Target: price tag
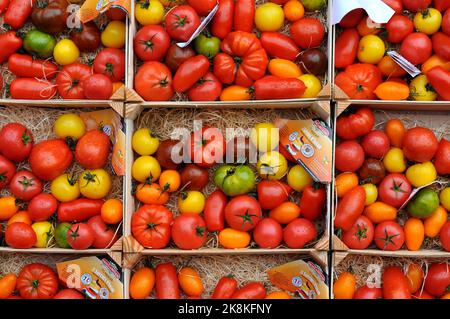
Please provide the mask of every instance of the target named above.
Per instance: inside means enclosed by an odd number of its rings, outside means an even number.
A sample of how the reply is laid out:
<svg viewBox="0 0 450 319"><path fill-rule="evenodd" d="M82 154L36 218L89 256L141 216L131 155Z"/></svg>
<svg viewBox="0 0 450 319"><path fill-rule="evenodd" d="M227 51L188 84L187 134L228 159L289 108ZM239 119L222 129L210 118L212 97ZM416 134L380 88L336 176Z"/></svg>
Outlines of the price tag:
<svg viewBox="0 0 450 319"><path fill-rule="evenodd" d="M373 21L377 23L387 23L390 19L395 13L395 11L381 0L334 0L332 10L332 25L336 24L340 22L346 14L355 9L361 8L365 10Z"/></svg>
<svg viewBox="0 0 450 319"><path fill-rule="evenodd" d="M388 55L402 68L409 74L413 77L415 77L420 74L421 74L421 71L408 61L408 60L398 53L394 51L388 51L387 54Z"/></svg>

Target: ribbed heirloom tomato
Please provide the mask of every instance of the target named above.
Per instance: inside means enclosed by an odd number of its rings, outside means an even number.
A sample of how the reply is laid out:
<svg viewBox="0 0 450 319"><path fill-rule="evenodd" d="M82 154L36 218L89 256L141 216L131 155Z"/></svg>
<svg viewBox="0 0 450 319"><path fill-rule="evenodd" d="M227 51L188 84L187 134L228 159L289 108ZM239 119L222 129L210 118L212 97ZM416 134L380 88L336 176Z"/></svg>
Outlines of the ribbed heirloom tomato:
<svg viewBox="0 0 450 319"><path fill-rule="evenodd" d="M50 299L57 293L58 287L58 278L55 272L49 267L40 263L33 263L23 267L17 278L17 283L16 287L20 294L20 296L26 299Z"/></svg>
<svg viewBox="0 0 450 319"><path fill-rule="evenodd" d="M56 83L59 95L65 99L84 99L85 97L83 88L82 84L85 79L89 77L92 73L91 68L87 65L77 62L64 66L61 71L56 78Z"/></svg>
<svg viewBox="0 0 450 319"><path fill-rule="evenodd" d="M171 224L173 221L173 213L163 206L157 205L142 205L133 215L131 221L131 230L133 235L140 244L147 248L157 249L166 247L170 240L171 232Z"/></svg>

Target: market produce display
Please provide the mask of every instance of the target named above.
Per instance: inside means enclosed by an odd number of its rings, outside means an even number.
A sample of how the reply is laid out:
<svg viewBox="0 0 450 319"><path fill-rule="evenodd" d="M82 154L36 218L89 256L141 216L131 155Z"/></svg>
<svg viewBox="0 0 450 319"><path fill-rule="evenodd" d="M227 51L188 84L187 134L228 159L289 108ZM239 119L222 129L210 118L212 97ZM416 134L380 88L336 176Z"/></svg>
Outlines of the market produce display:
<svg viewBox="0 0 450 319"><path fill-rule="evenodd" d="M0 79L0 97L6 98L31 100L64 99L81 99L108 100L118 88L122 87L125 76L125 51L126 35L125 14L115 9L109 10L94 21L86 23L75 23L75 18L68 8L70 4L67 0L13 0L1 2L6 4L5 9L0 11L0 20L4 27L0 34L0 45L2 49L0 56L0 63L3 69Z"/></svg>
<svg viewBox="0 0 450 319"><path fill-rule="evenodd" d="M363 107L354 110L349 114L339 116L336 123L336 133L338 140L335 149L335 167L336 171L335 190L338 200L334 220L334 227L338 235L345 245L352 249L366 249L375 247L380 250L393 251L404 249L415 251L426 249L450 251L450 222L448 218L450 190L447 177L450 166L449 142L446 138L446 132L439 126L428 126L420 124L421 118L413 113L409 114L400 113L404 120L395 117L395 113L387 120L381 116L376 118L372 110ZM426 115L422 113L425 122ZM428 123L433 125L432 119Z"/></svg>
<svg viewBox="0 0 450 319"><path fill-rule="evenodd" d="M225 0L177 1L137 0L135 6L135 16L138 26L133 42L134 50L137 60L134 89L145 101L180 101L184 100L197 101L230 101L311 98L317 97L326 81L328 62L326 51L326 34L327 30L325 1L290 0L290 1L259 2L252 0ZM194 35L200 24L216 6L218 2L218 9L203 31L193 39Z"/></svg>
<svg viewBox="0 0 450 319"><path fill-rule="evenodd" d="M323 233L326 210L326 189L324 185L316 184L302 166L292 162L286 151L278 152L279 137L272 120L279 116L289 118L310 117L307 111L296 112L252 111L231 111L225 112L214 110L198 112L190 110L147 110L138 119L132 139L132 144L135 156L131 171L134 183L134 195L138 203L131 217L131 234L144 248L159 249L169 247L187 250L204 248L260 248L271 249L279 247L300 248L312 247ZM191 128L195 119L203 119L203 130L193 129L181 140L173 135L176 127ZM251 129L249 136L237 135L225 136L225 128ZM253 160L249 161L250 149L262 151ZM216 163L224 159L229 162Z"/></svg>
<svg viewBox="0 0 450 319"><path fill-rule="evenodd" d="M448 1L414 0L383 0L396 12L386 24L378 24L371 20L363 9L356 9L348 13L338 25L335 46L335 66L338 72L334 82L350 99L365 100L377 100L450 101L450 5ZM393 59L388 53L392 51L399 54L408 62L418 69L418 76L412 76Z"/></svg>
<svg viewBox="0 0 450 319"><path fill-rule="evenodd" d="M1 108L2 116L0 134L0 186L1 190L0 201L1 240L2 245L17 249L44 248L71 248L77 250L82 250L91 248L104 249L111 247L120 235L120 224L123 216L121 197L121 179L113 173L110 163L111 145L110 137L90 117L84 118L83 114L67 111L54 111L43 109L32 109L15 107L14 109Z"/></svg>

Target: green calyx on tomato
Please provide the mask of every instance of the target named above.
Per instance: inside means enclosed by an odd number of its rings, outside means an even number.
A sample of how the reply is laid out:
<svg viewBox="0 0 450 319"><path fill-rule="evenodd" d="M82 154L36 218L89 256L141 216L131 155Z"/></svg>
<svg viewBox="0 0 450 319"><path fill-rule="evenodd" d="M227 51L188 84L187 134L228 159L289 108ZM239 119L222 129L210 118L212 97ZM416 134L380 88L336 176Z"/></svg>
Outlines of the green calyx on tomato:
<svg viewBox="0 0 450 319"><path fill-rule="evenodd" d="M57 244L60 248L70 248L70 246L67 241L67 233L71 226L71 224L66 222L58 224L55 230L55 240Z"/></svg>
<svg viewBox="0 0 450 319"><path fill-rule="evenodd" d="M438 208L439 204L439 198L436 192L429 188L424 188L419 191L407 205L407 210L410 215L417 218L427 218Z"/></svg>
<svg viewBox="0 0 450 319"><path fill-rule="evenodd" d="M24 47L27 52L31 53L43 58L47 58L52 56L54 48L56 44L56 41L54 37L46 33L40 31L36 29L30 31L25 35L24 42Z"/></svg>
<svg viewBox="0 0 450 319"><path fill-rule="evenodd" d="M195 50L198 54L202 54L208 58L212 58L218 54L220 50L220 46L221 42L219 38L213 36L201 34L195 40Z"/></svg>
<svg viewBox="0 0 450 319"><path fill-rule="evenodd" d="M214 176L214 183L228 196L233 196L245 194L249 192L254 188L255 182L255 177L254 173L251 168L246 165L232 166L234 165L222 165L215 171Z"/></svg>

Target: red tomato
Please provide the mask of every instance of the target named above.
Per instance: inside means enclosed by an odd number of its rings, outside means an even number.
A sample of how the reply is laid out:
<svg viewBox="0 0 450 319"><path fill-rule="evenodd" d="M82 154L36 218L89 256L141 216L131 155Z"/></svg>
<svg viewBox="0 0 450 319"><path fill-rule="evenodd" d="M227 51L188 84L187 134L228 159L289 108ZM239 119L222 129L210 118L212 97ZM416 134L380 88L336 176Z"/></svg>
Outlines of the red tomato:
<svg viewBox="0 0 450 319"><path fill-rule="evenodd" d="M90 226L94 234L94 240L92 244L93 247L99 249L105 249L111 247L113 243L117 240L117 235L114 229L109 228L105 223L100 215L95 215L97 216L92 217L88 220L87 225Z"/></svg>
<svg viewBox="0 0 450 319"><path fill-rule="evenodd" d="M188 0L187 3L196 11L199 16L206 16L213 9L217 2L216 0Z"/></svg>
<svg viewBox="0 0 450 319"><path fill-rule="evenodd" d="M335 68L345 68L350 65L353 64L356 58L359 44L360 37L358 31L354 28L350 28L343 31L338 37L335 44Z"/></svg>
<svg viewBox="0 0 450 319"><path fill-rule="evenodd" d="M159 249L167 246L170 240L171 234L171 224L173 221L173 213L163 206L157 205L143 205L132 215L131 224L131 231L135 239L142 245L147 248Z"/></svg>
<svg viewBox="0 0 450 319"><path fill-rule="evenodd" d="M450 90L448 89L450 86L450 72L446 70L442 67L441 66L437 66L433 68L427 73L427 78L430 82L432 86L435 90L440 95L443 100L450 101Z"/></svg>
<svg viewBox="0 0 450 319"><path fill-rule="evenodd" d="M283 34L276 32L262 32L260 39L262 47L264 48L269 56L294 61L300 53L300 50L294 41L289 37Z"/></svg>
<svg viewBox="0 0 450 319"><path fill-rule="evenodd" d="M211 297L211 299L230 299L237 289L237 282L234 278L230 277L222 277L217 284Z"/></svg>
<svg viewBox="0 0 450 319"><path fill-rule="evenodd" d="M33 59L32 55L20 54L12 54L8 60L8 69L18 77L30 77L44 79L49 79L54 78L59 68L53 62L46 60Z"/></svg>
<svg viewBox="0 0 450 319"><path fill-rule="evenodd" d="M255 81L254 86L253 84L255 100L287 99L294 99L298 98L302 96L306 89L304 82L299 79L295 78L282 78L274 76L269 75Z"/></svg>
<svg viewBox="0 0 450 319"><path fill-rule="evenodd" d="M28 206L27 210L31 219L36 222L48 220L57 210L58 206L58 202L54 196L50 194L45 193L41 193L34 197L30 202Z"/></svg>
<svg viewBox="0 0 450 319"><path fill-rule="evenodd" d="M36 234L32 227L26 223L20 222L16 222L9 225L6 229L5 236L5 240L7 245L13 248L20 249L28 249L33 247L36 243L37 239Z"/></svg>
<svg viewBox="0 0 450 319"><path fill-rule="evenodd" d="M84 94L87 99L96 100L108 100L113 93L113 84L108 76L101 74L95 74L90 76L83 80L83 88Z"/></svg>
<svg viewBox="0 0 450 319"><path fill-rule="evenodd" d="M346 14L339 23L339 26L345 28L352 28L357 26L362 19L365 13L364 9L360 8L351 11Z"/></svg>
<svg viewBox="0 0 450 319"><path fill-rule="evenodd" d="M122 80L125 76L125 54L122 50L114 48L103 48L97 55L94 60L93 67L94 73L103 74L109 77L112 82L117 82Z"/></svg>
<svg viewBox="0 0 450 319"><path fill-rule="evenodd" d="M222 84L212 72L208 72L195 83L187 92L189 100L194 101L214 101L218 99L222 91Z"/></svg>
<svg viewBox="0 0 450 319"><path fill-rule="evenodd" d="M1 33L0 36L0 44L2 48L2 50L0 53L0 63L3 63L7 61L9 57L22 47L23 41L22 39L16 32L12 31L7 31L9 32Z"/></svg>
<svg viewBox="0 0 450 319"><path fill-rule="evenodd" d="M442 12L447 9L450 8L450 2L447 1L449 0L434 0L434 7L438 10Z"/></svg>
<svg viewBox="0 0 450 319"><path fill-rule="evenodd" d="M158 25L148 25L141 28L136 34L134 40L134 50L139 59L146 61L158 61L163 59L170 45L170 37L164 28Z"/></svg>
<svg viewBox="0 0 450 319"><path fill-rule="evenodd" d="M12 29L16 30L20 28L25 24L33 9L33 1L19 0L11 0L3 18L3 22L13 28Z"/></svg>
<svg viewBox="0 0 450 319"><path fill-rule="evenodd" d="M135 77L134 84L137 93L146 101L169 101L173 96L174 92L172 84L172 75L170 70L163 64L159 62L151 61L142 65L138 70Z"/></svg>
<svg viewBox="0 0 450 319"><path fill-rule="evenodd" d="M382 293L383 293L381 288L374 287L370 287L366 285L359 287L356 291L353 297L353 299L382 299L383 297Z"/></svg>
<svg viewBox="0 0 450 319"><path fill-rule="evenodd" d="M378 67L370 64L360 63L356 64L353 64L347 67L344 72L339 73L336 77L335 81L336 85L346 93L350 99L368 99L372 100L376 98L374 91L382 81L382 74Z"/></svg>
<svg viewBox="0 0 450 319"><path fill-rule="evenodd" d="M191 162L196 164L199 166L209 168L222 160L226 149L226 141L220 130L216 128L208 127L204 126L201 130L196 131L192 133L188 142L190 146L189 155Z"/></svg>
<svg viewBox="0 0 450 319"><path fill-rule="evenodd" d="M335 165L336 169L342 172L356 172L362 165L364 161L364 151L360 144L353 140L349 140L338 143L335 149Z"/></svg>
<svg viewBox="0 0 450 319"><path fill-rule="evenodd" d="M382 277L382 283L383 297L386 299L411 299L411 294L409 290L408 279L404 274L401 268L396 266L391 266L384 269Z"/></svg>
<svg viewBox="0 0 450 319"><path fill-rule="evenodd" d="M2 189L8 187L12 179L16 172L16 168L14 164L4 156L0 155L0 189Z"/></svg>
<svg viewBox="0 0 450 319"><path fill-rule="evenodd" d="M365 206L366 194L364 188L361 186L357 186L352 189L346 192L344 196L338 203L337 207L334 221L334 225L336 229L341 229L347 231L351 229L361 215L363 211Z"/></svg>
<svg viewBox="0 0 450 319"><path fill-rule="evenodd" d="M436 263L429 266L428 271L425 277L424 287L427 292L436 297L440 297L445 294L448 290L450 285L450 270L448 264L444 263Z"/></svg>
<svg viewBox="0 0 450 319"><path fill-rule="evenodd" d="M255 0L237 0L235 4L234 23L234 30L239 31L252 32L254 24L255 6Z"/></svg>
<svg viewBox="0 0 450 319"><path fill-rule="evenodd" d="M186 5L182 5L174 8L169 11L166 15L165 19L165 23L166 29L171 38L177 41L188 41L200 24L200 19L198 15L192 7Z"/></svg>
<svg viewBox="0 0 450 319"><path fill-rule="evenodd" d="M87 249L93 245L95 238L94 232L90 226L84 223L77 223L72 225L69 229L66 234L68 243L73 249L78 250L83 250Z"/></svg>
<svg viewBox="0 0 450 319"><path fill-rule="evenodd" d="M344 115L339 116L336 123L336 133L339 138L348 140L355 139L364 135L368 134L372 129L374 125L375 121L374 115L371 109L367 108L359 108L356 112L357 113L346 116Z"/></svg>
<svg viewBox="0 0 450 319"><path fill-rule="evenodd" d="M54 271L49 267L40 263L32 263L23 267L18 276L16 287L20 294L20 296L26 299L51 299L57 292L59 284L58 281L58 277Z"/></svg>
<svg viewBox="0 0 450 319"><path fill-rule="evenodd" d="M292 37L298 46L304 49L312 48L320 46L323 40L325 33L325 29L321 22L317 19L313 18L303 18L291 24L290 30Z"/></svg>
<svg viewBox="0 0 450 319"><path fill-rule="evenodd" d="M219 6L218 10L214 16L212 20L210 28L212 35L213 35L223 40L231 31L233 26L234 18L234 14L235 0L218 0Z"/></svg>
<svg viewBox="0 0 450 319"><path fill-rule="evenodd" d="M404 232L402 228L398 223L391 221L386 221L379 224L375 227L374 240L377 247L382 250L393 251L399 250L403 246L405 239Z"/></svg>
<svg viewBox="0 0 450 319"><path fill-rule="evenodd" d="M58 74L56 78L56 83L59 95L64 99L85 99L85 97L82 84L84 80L92 74L91 66L86 65L78 62L74 62L74 63L64 66Z"/></svg>
<svg viewBox="0 0 450 319"><path fill-rule="evenodd" d="M379 159L383 158L385 154L389 151L390 146L390 142L388 137L383 131L379 130L374 130L367 134L363 139L361 143L365 153L369 157Z"/></svg>
<svg viewBox="0 0 450 319"><path fill-rule="evenodd" d="M364 249L368 248L371 244L373 240L374 236L374 228L373 224L370 219L363 215L360 215L352 227L348 231L344 231L341 238L345 245L346 245L351 249Z"/></svg>
<svg viewBox="0 0 450 319"><path fill-rule="evenodd" d="M224 224L225 218L224 216L225 212L225 208L227 204L227 197L223 192L219 190L215 190L214 192L210 194L206 200L204 210L203 212L206 224L208 230L212 232L219 231L224 229Z"/></svg>
<svg viewBox="0 0 450 319"><path fill-rule="evenodd" d="M421 64L429 59L432 53L432 42L429 37L425 34L420 32L416 32L408 35L403 41L400 48L400 54L404 57L410 62L415 65Z"/></svg>
<svg viewBox="0 0 450 319"><path fill-rule="evenodd" d="M406 9L413 12L417 12L426 9L431 4L432 0L403 0L403 3Z"/></svg>
<svg viewBox="0 0 450 319"><path fill-rule="evenodd" d="M445 34L441 32L436 32L432 37L432 43L433 49L438 56L446 60L450 60L450 36Z"/></svg>
<svg viewBox="0 0 450 319"><path fill-rule="evenodd" d="M448 8L443 16L442 21L442 25L441 27L443 32L448 36L450 36L450 7L449 10Z"/></svg>
<svg viewBox="0 0 450 319"><path fill-rule="evenodd" d="M181 64L177 70L174 76L173 83L174 90L177 92L184 92L191 88L195 84L203 77L207 74L210 66L209 60L203 55L197 55L197 56L190 58Z"/></svg>
<svg viewBox="0 0 450 319"><path fill-rule="evenodd" d="M155 269L155 279L156 297L159 299L180 299L180 291L177 272L176 268L170 263L164 263L162 264L158 264Z"/></svg>
<svg viewBox="0 0 450 319"><path fill-rule="evenodd" d="M394 10L396 14L398 14L402 13L403 9L403 5L402 0L383 0L383 2L387 4L389 6Z"/></svg>
<svg viewBox="0 0 450 319"><path fill-rule="evenodd" d="M107 163L109 154L110 144L110 140L109 136L102 131L94 129L89 131L80 138L77 143L75 150L75 157L77 162L82 166L87 169L98 169L104 167Z"/></svg>
<svg viewBox="0 0 450 319"><path fill-rule="evenodd" d="M275 208L287 201L292 190L290 186L280 181L276 180L261 180L257 185L257 189L258 201L260 204L262 209L270 210Z"/></svg>
<svg viewBox="0 0 450 319"><path fill-rule="evenodd" d="M46 80L33 78L15 78L10 85L10 89L11 97L15 99L38 100L44 100L51 99L56 93L56 89L54 85L50 82Z"/></svg>
<svg viewBox="0 0 450 319"><path fill-rule="evenodd" d="M54 295L53 299L85 299L83 295L81 293L74 289L62 289L55 295Z"/></svg>
<svg viewBox="0 0 450 319"><path fill-rule="evenodd" d="M322 184L316 183L313 185L307 185L303 190L301 194L299 205L302 216L307 219L312 221L318 219L323 213L326 202L326 190Z"/></svg>
<svg viewBox="0 0 450 319"><path fill-rule="evenodd" d="M300 249L310 242L314 240L317 236L317 231L313 223L306 219L302 218L295 219L286 226L283 231L283 238L285 243L289 248L296 249Z"/></svg>
<svg viewBox="0 0 450 319"><path fill-rule="evenodd" d="M60 204L57 211L57 220L61 222L77 222L84 221L94 216L101 214L101 209L105 200L99 199L80 198L75 200L67 202L61 203Z"/></svg>
<svg viewBox="0 0 450 319"><path fill-rule="evenodd" d="M42 182L31 172L25 170L21 170L16 173L13 177L10 184L10 191L15 197L24 201L30 201L34 197L41 193L43 188Z"/></svg>
<svg viewBox="0 0 450 319"><path fill-rule="evenodd" d="M387 204L397 208L401 207L405 201L409 198L412 188L411 184L403 174L393 173L395 174L390 174L385 177L380 184L378 190L379 197L381 201Z"/></svg>
<svg viewBox="0 0 450 319"><path fill-rule="evenodd" d="M257 224L253 231L253 238L256 243L261 248L274 248L278 247L281 243L283 239L283 230L281 226L278 222L271 218L263 218Z"/></svg>
<svg viewBox="0 0 450 319"><path fill-rule="evenodd" d="M445 251L450 252L450 221L447 221L441 229L439 236L442 247Z"/></svg>
<svg viewBox="0 0 450 319"><path fill-rule="evenodd" d="M206 224L203 218L197 214L183 214L176 217L172 225L172 239L178 248L187 250L190 249L197 249L201 247L205 244L207 237L208 231L207 233Z"/></svg>
<svg viewBox="0 0 450 319"><path fill-rule="evenodd" d="M407 17L400 14L396 14L389 21L386 26L387 36L387 40L392 43L401 43L409 34L413 33L414 29L414 25L412 21Z"/></svg>
<svg viewBox="0 0 450 319"><path fill-rule="evenodd" d="M46 181L50 181L62 174L71 164L73 159L73 155L70 149L62 139L48 139L40 142L33 147L30 156L29 161L31 169L36 176L41 179Z"/></svg>
<svg viewBox="0 0 450 319"><path fill-rule="evenodd" d="M434 165L439 176L440 175L445 175L450 174L450 141L449 141L444 138L443 137L439 143L438 149L435 154L434 161Z"/></svg>
<svg viewBox="0 0 450 319"><path fill-rule="evenodd" d="M426 162L431 160L434 156L439 146L439 143L434 133L430 129L421 127L415 127L407 130L403 139L402 145L404 154L407 159L411 161L420 162Z"/></svg>
<svg viewBox="0 0 450 319"><path fill-rule="evenodd" d="M266 296L266 290L263 284L258 282L251 282L253 283L249 283L242 287L231 296L231 299L264 299Z"/></svg>
<svg viewBox="0 0 450 319"><path fill-rule="evenodd" d="M228 225L232 228L241 231L248 231L253 229L258 223L261 220L262 216L261 206L259 204L257 200L250 196L246 195L241 195L235 197L230 200L225 209L225 219Z"/></svg>
<svg viewBox="0 0 450 319"><path fill-rule="evenodd" d="M172 44L167 51L165 61L165 65L169 67L173 72L175 72L181 64L190 58L196 55L195 51L189 46L184 48L179 48L177 44Z"/></svg>

